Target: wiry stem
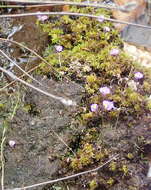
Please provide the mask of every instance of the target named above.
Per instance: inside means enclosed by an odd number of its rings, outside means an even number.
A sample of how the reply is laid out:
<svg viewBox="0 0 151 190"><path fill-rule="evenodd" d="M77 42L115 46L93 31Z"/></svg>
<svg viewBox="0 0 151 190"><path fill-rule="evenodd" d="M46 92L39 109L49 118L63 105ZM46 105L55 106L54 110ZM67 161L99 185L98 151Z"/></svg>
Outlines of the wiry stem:
<svg viewBox="0 0 151 190"><path fill-rule="evenodd" d="M0 38L0 41L3 41L12 43L17 45L29 51L39 58L40 60L47 64L51 67L52 70L54 68L52 67L51 66L46 60L33 50L24 45L23 44L13 40L2 38Z"/></svg>
<svg viewBox="0 0 151 190"><path fill-rule="evenodd" d="M33 77L30 75L25 71L14 61L6 54L0 49L0 53L5 57L14 65L20 70L27 76L32 79L32 80L36 82L40 85L43 86L43 84L41 83Z"/></svg>
<svg viewBox="0 0 151 190"><path fill-rule="evenodd" d="M37 187L39 186L55 183L61 181L67 180L70 179L83 175L90 173L95 172L99 170L109 163L113 160L117 158L119 156L118 154L116 155L111 158L106 162L102 165L94 169L89 170L79 173L64 177L48 181L36 184L29 186L19 188L11 189L6 189L9 190L24 190Z"/></svg>
<svg viewBox="0 0 151 190"><path fill-rule="evenodd" d="M1 189L4 190L4 180L5 166L4 150L4 144L6 139L5 135L6 131L6 124L4 121L3 127L3 131L1 143L1 147L0 148L1 148L1 152L0 156L1 160Z"/></svg>
<svg viewBox="0 0 151 190"><path fill-rule="evenodd" d="M46 15L62 15L77 16L87 17L92 18L99 19L100 17L95 15L89 14L78 13L66 12L37 12L35 13L30 13L14 14L0 15L0 18L13 18L22 17L31 16ZM151 26L139 24L129 22L116 19L115 19L104 17L104 20L112 22L119 23L123 24L130 25L143 28L151 29Z"/></svg>
<svg viewBox="0 0 151 190"><path fill-rule="evenodd" d="M13 79L16 80L29 87L47 96L60 101L62 103L67 106L76 106L76 102L75 102L70 99L66 99L62 97L54 95L42 90L41 89L34 86L19 78L11 72L1 67L0 66L0 70L8 75Z"/></svg>
<svg viewBox="0 0 151 190"><path fill-rule="evenodd" d="M5 0L5 2L9 2L24 3L30 4L35 3L33 4L37 3L39 7L44 6L65 5L83 6L86 6L98 8L113 9L119 10L124 12L128 12L136 8L137 4L135 0L133 3L133 1L122 6L116 5L117 4L110 5L102 3L90 3L89 1L87 2L79 2L65 1L67 2L63 1L58 1L44 0L46 1L40 0ZM20 5L20 7L26 8L27 7L37 7L37 5ZM4 7L2 6L4 5L0 6L0 7ZM38 4L42 4L43 5L40 5ZM17 7L19 7L19 6L18 4Z"/></svg>

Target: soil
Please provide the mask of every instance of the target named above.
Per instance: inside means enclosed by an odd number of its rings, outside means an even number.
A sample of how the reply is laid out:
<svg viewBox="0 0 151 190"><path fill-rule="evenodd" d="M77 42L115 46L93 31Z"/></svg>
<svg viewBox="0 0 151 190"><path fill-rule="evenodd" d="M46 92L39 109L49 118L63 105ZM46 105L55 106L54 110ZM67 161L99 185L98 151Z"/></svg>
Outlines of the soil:
<svg viewBox="0 0 151 190"><path fill-rule="evenodd" d="M54 157L64 155L68 149L62 141L57 138L56 133L58 134L63 141L67 143L70 133L69 123L71 122L75 108L71 107L66 107L61 103L50 98L40 94L33 90L29 89L24 98L24 105L30 105L35 107L28 113L21 109L17 111L16 115L10 125L9 133L7 136L7 141L11 140L15 140L16 146L12 149L7 145L5 148L5 156L6 160L5 175L5 188L10 188L17 187L26 186L30 184L42 182L51 178L55 173L59 171L60 167L59 160ZM78 85L71 82L63 81L60 83L54 81L50 79L46 79L42 81L44 85L49 87L51 92L56 93L67 95L78 103L80 102L82 95L83 88ZM36 189L42 189L41 188L34 188Z"/></svg>
<svg viewBox="0 0 151 190"><path fill-rule="evenodd" d="M27 93L23 94L23 104L31 106L33 108L28 112L22 108L18 110L15 116L10 124L7 136L5 151L5 188L11 188L41 182L51 178L59 169L59 161L52 155L60 155L65 153L68 148L57 138L56 133L59 134L61 139L66 142L68 140L69 132L68 126L73 116L74 111L75 109L66 107L58 101L53 101L55 100L47 97L48 96L41 95L36 91L28 89ZM33 17L29 17L15 20L10 20L7 22L3 18L2 23L2 30L1 37L7 30L7 35L11 35L14 26L23 26L21 30L16 32L11 38L21 43L24 42L26 46L34 50L38 53L42 53L43 48L47 46L48 40L45 34L41 32L35 23L37 18ZM79 103L82 97L83 89L81 86L70 81L57 82L51 79L42 78L42 75L38 80L42 81L43 85L47 87L47 91L57 95L67 97ZM4 43L0 44L13 58L18 59L26 55L15 45L10 45L9 47ZM11 139L16 141L16 146L12 149L8 144ZM1 65L9 66L9 62L3 56ZM5 92L1 96L1 103L6 101L6 97ZM9 78L2 77L2 88L7 81ZM4 118L4 113L1 114L1 126ZM34 63L28 64L31 68L35 66L35 60ZM18 76L19 75L19 71L13 68ZM14 85L14 91L18 90ZM37 59L36 64L40 63ZM40 187L35 189L41 189ZM22 63L22 68L24 68Z"/></svg>

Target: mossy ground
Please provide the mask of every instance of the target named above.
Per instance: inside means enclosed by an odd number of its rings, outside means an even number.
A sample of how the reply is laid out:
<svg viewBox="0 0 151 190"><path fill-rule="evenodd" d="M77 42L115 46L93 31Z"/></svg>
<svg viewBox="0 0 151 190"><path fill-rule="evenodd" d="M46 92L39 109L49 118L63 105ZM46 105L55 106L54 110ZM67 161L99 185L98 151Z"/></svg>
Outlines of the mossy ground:
<svg viewBox="0 0 151 190"><path fill-rule="evenodd" d="M105 21L101 22L97 20L85 17L65 16L50 17L46 22L38 22L39 27L48 34L49 40L49 44L44 53L44 57L57 72L53 73L50 67L44 63L41 63L41 67L36 72L42 76L53 77L59 84L64 77L75 82L84 87L85 91L75 113L71 110L73 118L69 125L66 124L64 131L69 129L67 140L68 146L73 150L63 151L60 157L57 153L53 155L48 150L50 157L59 158L61 162L62 169L58 172L61 176L76 173L96 167L103 164L114 155L119 154L119 157L108 164L96 173L91 173L69 181L50 186L47 186L43 189L88 189L92 190L101 189L105 190L110 189L119 189L132 190L145 189L144 184L139 183L146 174L146 162L142 151L142 147L147 141L147 134L144 138L143 130L147 130L150 110L150 102L149 97L151 88L149 74L141 68L136 66L131 59L123 50L123 43L118 32L114 27L112 23ZM63 113L65 109L46 99L32 91L26 96L28 100L18 113L18 117L14 123L12 135L17 134L17 140L22 143L12 152L7 150L8 155L15 155L12 159L18 168L16 163L27 159L29 155L33 158L39 159L39 154L45 155L47 153L42 149L49 147L45 143L51 147L55 140L49 139L50 126L55 122L56 116L60 114L61 109ZM88 13L110 17L112 16L110 12L102 9L70 7L69 11L84 13ZM14 113L17 100L15 95L14 100L10 100L6 105L4 101L0 105L0 110L2 114L7 113ZM37 117L41 119L38 114L42 117L47 116L46 112L52 113L53 119L48 120L47 127L45 122L33 125L30 120ZM105 100L112 101L117 109L106 110L101 103ZM98 89L105 86L111 89L111 93L103 96ZM38 176L38 161L33 160L32 165ZM96 112L92 112L90 106L95 103L100 107ZM134 78L137 71L143 73L143 78L139 80ZM54 45L62 45L63 51L57 52ZM119 53L114 56L110 54L112 49L118 49ZM41 157L43 161L47 160L47 170L49 170L48 158ZM109 27L110 31L106 31L104 27ZM10 161L6 169L11 168ZM57 112L54 111L56 105L58 106ZM24 174L26 170L19 169ZM45 84L54 88L54 85ZM12 104L12 111L9 110L10 106ZM12 168L14 176L16 171ZM33 118L32 113L37 115ZM26 153L28 147L30 151ZM23 154L18 154L22 151ZM42 172L47 172L43 169ZM41 111L39 113L39 106Z"/></svg>
<svg viewBox="0 0 151 190"><path fill-rule="evenodd" d="M138 164L142 162L141 148L146 139L140 138L131 134L140 119L147 116L150 111L150 103L148 103L148 97L150 93L151 87L147 72L140 70L135 65L129 56L123 50L123 43L118 32L114 27L112 23L106 21L100 22L98 20L85 17L67 16L60 17L51 17L44 23L38 22L39 26L48 34L50 42L44 54L47 61L59 74L54 76L57 80L61 77L65 76L74 81L82 85L85 89L82 101L70 127L77 128L76 133L71 138L69 145L75 153L75 155L70 152L62 158L63 166L69 173L73 171L78 172L102 164L106 161L113 155L117 153L123 158L117 161L113 161L99 172L97 175L88 175L85 181L86 187L91 190L96 189L111 189L123 185L123 190L128 183L127 189L136 189L137 184L128 184L135 167L131 168L132 163ZM81 13L86 13L98 15L104 15L106 18L111 16L110 12L103 9L71 7L69 11ZM102 105L103 100L113 101L116 108L109 111L104 109ZM36 71L48 76L51 72L51 68L44 63L41 63L40 70ZM104 96L99 92L99 88L105 86L111 88L111 93ZM100 107L96 112L91 112L91 105L95 103ZM143 78L138 80L134 76L137 71L143 73ZM56 45L62 46L64 51L57 52L55 48ZM120 52L116 55L112 55L110 51L117 48ZM105 27L109 27L110 31L105 31ZM82 179L78 184L82 187ZM131 82L137 86L137 90L131 83Z"/></svg>

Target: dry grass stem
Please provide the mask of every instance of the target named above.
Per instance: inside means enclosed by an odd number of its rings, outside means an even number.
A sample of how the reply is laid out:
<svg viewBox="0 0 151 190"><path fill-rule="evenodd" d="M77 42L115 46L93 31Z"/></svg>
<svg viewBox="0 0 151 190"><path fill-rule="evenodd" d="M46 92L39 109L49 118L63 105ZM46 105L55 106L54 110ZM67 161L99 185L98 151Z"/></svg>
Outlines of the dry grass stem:
<svg viewBox="0 0 151 190"><path fill-rule="evenodd" d="M19 6L24 8L27 7L38 7L47 6L66 5L83 6L94 7L98 8L113 9L119 10L124 12L128 12L136 8L137 4L136 2L132 2L124 5L125 6L120 6L115 4L111 5L106 4L102 3L98 3L82 2L83 3L78 2L74 2L70 1L66 2L62 1L53 1L47 0L43 1L39 0L7 0L4 2L8 2L25 3L31 4L33 3L37 3L38 5L39 6L35 5L27 5L23 6L21 5ZM0 7L4 7L7 5L3 6L4 5L0 6ZM16 8L15 5L14 7ZM17 7L19 7L18 5Z"/></svg>
<svg viewBox="0 0 151 190"><path fill-rule="evenodd" d="M4 190L4 179L5 169L5 165L4 150L4 145L6 138L5 136L6 132L6 127L4 123L3 125L3 130L1 144L1 148L0 153L1 153L0 157L1 161L1 190Z"/></svg>
<svg viewBox="0 0 151 190"><path fill-rule="evenodd" d="M40 82L30 75L24 70L14 61L7 55L1 50L0 49L0 53L5 57L14 65L20 70L27 76L31 79L36 82L40 85L43 86L42 82L41 84Z"/></svg>
<svg viewBox="0 0 151 190"><path fill-rule="evenodd" d="M22 17L31 16L46 15L62 15L77 16L87 17L97 19L101 18L100 17L95 15L89 14L78 13L66 12L39 12L41 13L37 12L35 13L30 13L14 14L6 14L0 15L0 18L13 18ZM143 28L150 29L151 29L151 26L139 24L129 22L116 19L109 18L105 17L104 20L112 22L117 23L123 24L130 25Z"/></svg>
<svg viewBox="0 0 151 190"><path fill-rule="evenodd" d="M94 172L96 172L101 169L106 165L112 161L113 160L117 159L119 155L120 154L117 154L111 158L106 162L102 165L96 168L82 172L68 176L52 180L36 184L24 187L11 189L5 189L8 190L24 190L33 188L44 185L55 183L62 181L71 179L76 177L80 177L79 176Z"/></svg>
<svg viewBox="0 0 151 190"><path fill-rule="evenodd" d="M66 99L62 97L54 95L42 90L41 89L34 86L19 78L11 72L1 67L0 66L0 70L6 74L13 79L18 81L27 86L30 88L31 88L47 96L57 100L64 104L64 105L69 106L76 106L76 102L75 102L70 99Z"/></svg>

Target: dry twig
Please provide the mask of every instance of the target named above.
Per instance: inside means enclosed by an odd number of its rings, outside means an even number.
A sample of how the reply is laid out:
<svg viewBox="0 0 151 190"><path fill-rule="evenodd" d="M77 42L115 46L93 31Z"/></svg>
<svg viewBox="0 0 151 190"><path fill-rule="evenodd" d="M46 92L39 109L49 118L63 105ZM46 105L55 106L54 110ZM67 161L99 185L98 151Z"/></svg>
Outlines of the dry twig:
<svg viewBox="0 0 151 190"><path fill-rule="evenodd" d="M111 158L106 162L102 165L96 168L82 172L68 176L52 180L36 184L24 187L11 189L5 189L8 190L24 190L34 188L40 186L54 183L70 179L81 176L82 175L88 174L89 173L96 172L101 169L106 165L112 161L113 160L115 159L120 155L118 154L116 155Z"/></svg>
<svg viewBox="0 0 151 190"><path fill-rule="evenodd" d="M14 5L15 8L15 6L24 8L29 7L38 7L47 6L66 5L83 6L93 7L97 8L114 9L119 10L124 12L128 12L136 8L137 4L134 0L134 3L133 1L122 6L116 5L117 4L110 5L102 3L97 3L83 2L79 3L81 2L63 1L58 1L44 0L46 1L40 0L5 0L5 2L9 2L24 3L30 4L34 3L38 4L38 6L36 5ZM1 5L0 7L3 7L1 8L8 6L9 8L9 5ZM11 7L13 7L12 4Z"/></svg>
<svg viewBox="0 0 151 190"><path fill-rule="evenodd" d="M9 42L17 45L18 46L23 48L29 51L35 55L37 57L43 62L49 66L51 70L50 72L54 74L54 73L57 74L58 74L58 73L46 60L33 50L24 45L23 44L13 40L2 38L0 38L0 41ZM1 91L10 86L11 85L16 82L15 78L13 81L6 85L2 88L0 90ZM37 69L40 65L38 65L26 72L27 74L33 71ZM71 82L72 82L68 77L64 76L64 78ZM21 78L25 76L26 74L24 74L19 77L17 78Z"/></svg>
<svg viewBox="0 0 151 190"><path fill-rule="evenodd" d="M14 14L6 14L0 15L0 18L13 18L22 17L31 16L46 15L62 15L77 16L87 17L91 18L98 19L101 17L99 16L98 16L90 14L77 13L69 12L37 12L35 13L30 13ZM115 19L104 17L104 20L116 23L127 24L125 25L130 25L143 28L150 29L151 29L151 26L145 25L134 23L129 22L116 19Z"/></svg>
<svg viewBox="0 0 151 190"><path fill-rule="evenodd" d="M62 97L54 95L42 90L39 88L35 87L35 86L30 84L23 80L19 78L11 72L1 67L0 66L0 70L6 74L13 79L16 80L29 87L47 96L57 100L64 104L64 105L69 106L76 106L76 102L71 100L72 99L66 99Z"/></svg>
<svg viewBox="0 0 151 190"><path fill-rule="evenodd" d="M43 84L41 83L33 77L30 75L24 70L14 61L5 53L0 49L0 53L5 57L14 65L20 70L27 76L31 79L36 82L41 86L43 86Z"/></svg>
<svg viewBox="0 0 151 190"><path fill-rule="evenodd" d="M5 134L6 136L6 124L4 121L3 126L3 130L1 143L0 148L0 155L1 161L0 159L1 163L1 189L4 190L4 180L5 166L4 150L4 145L6 138Z"/></svg>
<svg viewBox="0 0 151 190"><path fill-rule="evenodd" d="M9 42L17 45L18 46L19 46L29 51L39 58L40 60L47 64L51 67L52 70L53 68L51 66L46 60L33 50L24 45L23 44L13 40L2 38L0 38L0 41Z"/></svg>

